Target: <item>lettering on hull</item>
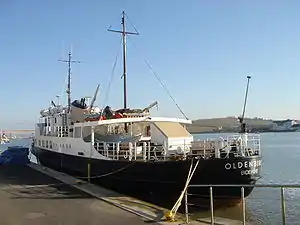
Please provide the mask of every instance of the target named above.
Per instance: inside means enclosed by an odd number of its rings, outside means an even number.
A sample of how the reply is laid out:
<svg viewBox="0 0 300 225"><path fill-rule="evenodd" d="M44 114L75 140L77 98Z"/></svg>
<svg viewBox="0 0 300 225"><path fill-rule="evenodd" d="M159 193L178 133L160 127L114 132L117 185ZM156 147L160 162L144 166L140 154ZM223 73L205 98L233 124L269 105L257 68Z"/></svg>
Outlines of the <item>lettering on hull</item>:
<svg viewBox="0 0 300 225"><path fill-rule="evenodd" d="M242 170L241 173L242 177L244 175L252 175L260 173L259 172L259 170L257 169L254 169L250 170Z"/></svg>
<svg viewBox="0 0 300 225"><path fill-rule="evenodd" d="M228 170L237 170L237 169L241 171L241 175L252 175L257 174L259 173L259 169L257 168L261 167L262 161L261 159L257 160L247 161L229 162L225 164L225 169Z"/></svg>

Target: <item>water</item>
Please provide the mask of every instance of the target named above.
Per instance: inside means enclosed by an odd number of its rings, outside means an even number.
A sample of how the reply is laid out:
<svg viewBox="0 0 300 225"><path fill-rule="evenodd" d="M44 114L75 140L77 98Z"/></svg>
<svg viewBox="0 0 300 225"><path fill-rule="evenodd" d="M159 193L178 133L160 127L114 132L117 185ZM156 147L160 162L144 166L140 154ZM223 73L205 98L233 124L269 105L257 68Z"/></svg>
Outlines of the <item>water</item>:
<svg viewBox="0 0 300 225"><path fill-rule="evenodd" d="M263 161L261 173L262 177L258 183L265 184L300 184L300 168L298 163L300 163L300 133L296 132L292 133L261 133L261 145ZM280 189L263 188L256 188L246 201L247 213L247 220L251 222L251 224L271 224L269 225L281 224L281 214ZM291 224L295 225L300 223L298 220L300 215L300 188L296 189L289 189L285 191L286 203L287 224ZM212 138L220 136L220 134L199 134L200 135L195 135L195 138ZM234 217L227 214L238 212L241 213L240 209L233 209L225 213L230 217ZM221 134L225 136L231 134Z"/></svg>
<svg viewBox="0 0 300 225"><path fill-rule="evenodd" d="M258 183L268 184L273 183L296 184L300 184L300 168L298 164L300 161L300 133L297 132L293 133L261 133L261 144L263 160L262 168L261 172L262 178ZM281 224L281 216L280 189L265 189L256 188L253 192L247 199L246 203L247 211L247 220L254 224L274 225ZM300 216L300 188L286 190L286 202L287 224L295 225L300 223L298 220ZM9 146L14 145L31 145L31 139L20 139L18 140L14 140L9 144L0 145L0 151L5 149ZM240 208L232 208L218 212L220 216L227 216L236 219L237 213L241 213ZM201 134L195 135L195 139L200 138L206 138L219 137L220 134ZM241 218L241 214L239 214L237 218ZM221 134L225 136L231 134Z"/></svg>
<svg viewBox="0 0 300 225"><path fill-rule="evenodd" d="M4 144L0 144L0 152L6 149L7 149L8 146L19 146L17 145L21 146L19 145L23 146L24 145L29 147L31 144L31 139L16 139L12 140L10 143Z"/></svg>

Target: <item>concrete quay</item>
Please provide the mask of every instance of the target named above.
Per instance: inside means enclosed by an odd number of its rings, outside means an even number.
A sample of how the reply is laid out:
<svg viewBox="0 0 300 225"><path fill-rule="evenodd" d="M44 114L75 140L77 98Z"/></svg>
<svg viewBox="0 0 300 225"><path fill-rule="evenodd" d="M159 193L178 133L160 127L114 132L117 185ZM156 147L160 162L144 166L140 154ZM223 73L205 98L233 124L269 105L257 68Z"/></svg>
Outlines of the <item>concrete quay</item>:
<svg viewBox="0 0 300 225"><path fill-rule="evenodd" d="M92 225L125 224L140 225L145 224L145 219L116 207L69 185L27 166L0 166L0 225L54 225Z"/></svg>
<svg viewBox="0 0 300 225"><path fill-rule="evenodd" d="M0 166L0 225L36 225L40 224L47 225L75 225L83 224L87 225L126 224L134 225L147 224L167 224L174 225L185 224L185 218L183 214L178 214L178 222L168 222L164 221L164 215L168 210L103 188L77 179L68 175L41 166L37 164L32 163L28 166ZM239 221L219 218L215 218L216 224L223 225L235 225L242 223ZM188 224L195 225L199 225L210 224L210 218L203 218L200 220L192 221Z"/></svg>

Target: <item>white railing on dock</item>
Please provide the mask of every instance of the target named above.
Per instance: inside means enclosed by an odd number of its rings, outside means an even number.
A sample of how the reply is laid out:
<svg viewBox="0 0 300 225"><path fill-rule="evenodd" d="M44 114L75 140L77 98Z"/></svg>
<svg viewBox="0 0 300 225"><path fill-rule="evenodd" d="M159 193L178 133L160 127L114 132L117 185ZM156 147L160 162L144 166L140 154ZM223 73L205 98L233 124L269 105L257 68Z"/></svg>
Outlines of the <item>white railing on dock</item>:
<svg viewBox="0 0 300 225"><path fill-rule="evenodd" d="M227 184L221 185L223 184L215 185L200 185L194 184L192 185L188 185L188 187L185 192L185 208L186 224L188 224L190 220L188 206L194 204L189 204L188 201L188 197L190 194L188 193L188 189L191 188L209 188L210 206L211 224L213 225L215 224L214 209L214 203L213 188L240 188L241 190L242 213L242 224L245 225L246 223L246 202L244 194L244 189L248 187L259 188L279 188L280 190L281 213L282 223L284 225L286 224L286 217L285 196L285 190L288 189L295 188L299 188L300 190L300 184L284 184L286 185L280 184L253 184L255 185L247 184Z"/></svg>

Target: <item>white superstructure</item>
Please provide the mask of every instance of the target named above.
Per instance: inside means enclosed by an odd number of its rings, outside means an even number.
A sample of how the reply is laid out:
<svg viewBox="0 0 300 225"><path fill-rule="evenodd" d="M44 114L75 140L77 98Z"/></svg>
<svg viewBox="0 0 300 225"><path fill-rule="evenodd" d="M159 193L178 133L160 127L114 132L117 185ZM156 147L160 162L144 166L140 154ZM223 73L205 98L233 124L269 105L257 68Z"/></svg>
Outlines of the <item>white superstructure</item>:
<svg viewBox="0 0 300 225"><path fill-rule="evenodd" d="M236 136L236 139L228 138L226 140L210 141L194 141L192 136L185 128L185 124L191 124L190 120L174 118L160 117L151 117L150 114L146 115L137 116L137 113L131 117L129 112L125 118L118 118L118 113L112 112L112 118L105 118L105 113L102 114L97 121L86 121L85 113L89 113L86 107L78 108L73 103L69 113L67 109L60 106L56 109L49 110L48 115L41 111L41 118L35 129L35 146L49 151L81 157L89 157L97 159L115 160L126 159L122 156L128 156L128 160L151 160L155 158L157 160L167 160L172 156L176 155L185 157L191 154L198 154L204 156L213 155L219 159L223 153L227 151L226 147L235 142L238 147L237 156L244 156L252 152L247 152L249 148L249 142L251 142L251 151L259 151L259 137L256 135L252 135L249 141L242 137L246 136L249 138L249 134L246 134ZM247 141L246 142L239 140L242 138ZM154 157L154 147L156 150ZM78 121L79 117L82 120ZM127 133L125 130L127 126Z"/></svg>

